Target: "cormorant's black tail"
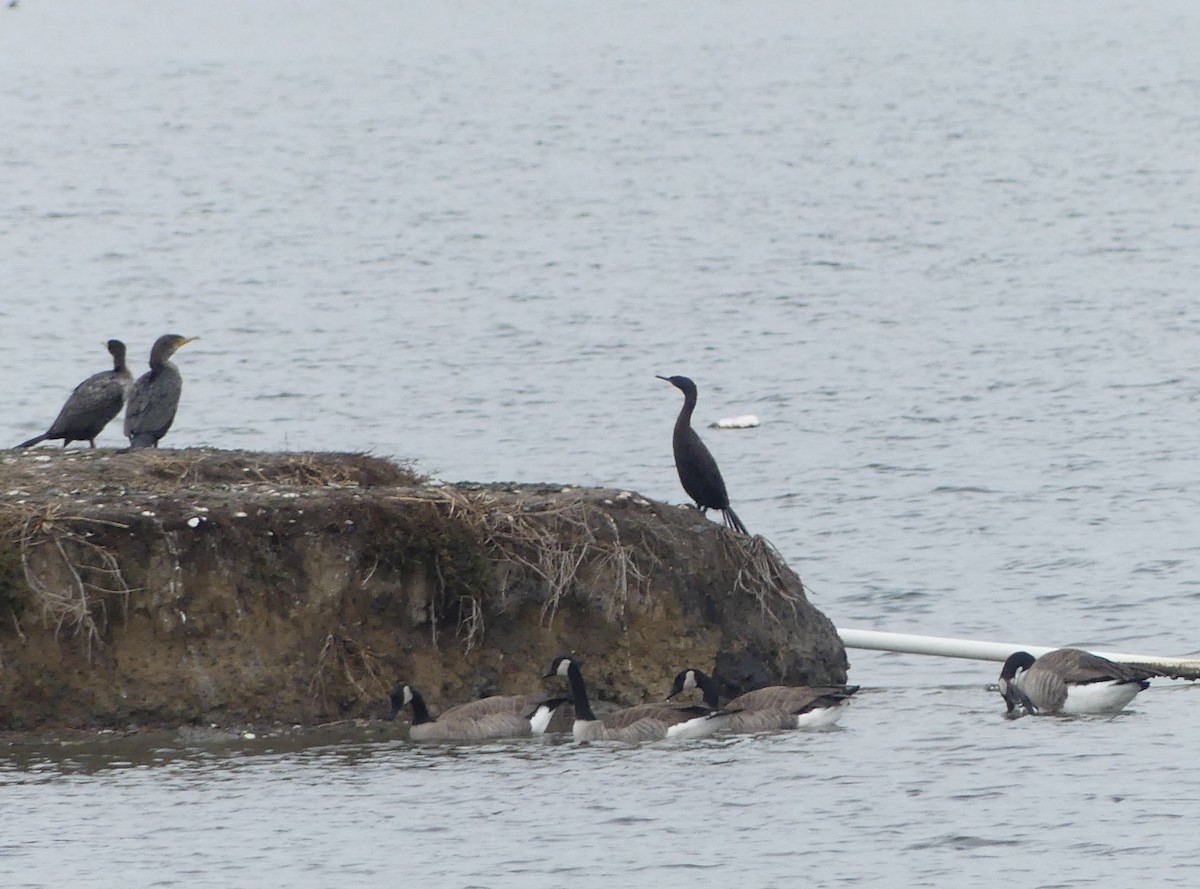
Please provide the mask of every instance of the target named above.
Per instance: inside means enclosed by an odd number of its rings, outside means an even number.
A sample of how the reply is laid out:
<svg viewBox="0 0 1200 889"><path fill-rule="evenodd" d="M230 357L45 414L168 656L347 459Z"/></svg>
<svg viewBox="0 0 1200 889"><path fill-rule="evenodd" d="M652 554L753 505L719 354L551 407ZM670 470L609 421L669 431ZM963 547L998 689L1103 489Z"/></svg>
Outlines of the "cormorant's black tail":
<svg viewBox="0 0 1200 889"><path fill-rule="evenodd" d="M732 508L725 507L722 511L726 526L731 527L744 534L749 535L748 531Z"/></svg>
<svg viewBox="0 0 1200 889"><path fill-rule="evenodd" d="M150 433L137 433L131 438L130 445L130 449L136 449L157 447L157 439Z"/></svg>
<svg viewBox="0 0 1200 889"><path fill-rule="evenodd" d="M15 449L26 448L45 440L48 438L48 432L34 437L15 446Z"/></svg>

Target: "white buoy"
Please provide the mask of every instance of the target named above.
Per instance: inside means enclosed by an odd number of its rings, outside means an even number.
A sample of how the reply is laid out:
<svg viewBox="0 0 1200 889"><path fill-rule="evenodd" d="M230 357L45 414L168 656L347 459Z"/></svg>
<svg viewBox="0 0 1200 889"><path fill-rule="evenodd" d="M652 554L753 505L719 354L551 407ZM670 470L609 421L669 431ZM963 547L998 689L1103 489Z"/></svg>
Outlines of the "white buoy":
<svg viewBox="0 0 1200 889"><path fill-rule="evenodd" d="M1062 646L1049 646L976 640L847 628L837 628L838 633L846 647L853 648L1002 662L1015 651L1026 651L1037 657ZM1149 668L1167 677L1195 680L1200 678L1200 659L1167 657L1104 651L1087 647L1088 651L1116 662Z"/></svg>

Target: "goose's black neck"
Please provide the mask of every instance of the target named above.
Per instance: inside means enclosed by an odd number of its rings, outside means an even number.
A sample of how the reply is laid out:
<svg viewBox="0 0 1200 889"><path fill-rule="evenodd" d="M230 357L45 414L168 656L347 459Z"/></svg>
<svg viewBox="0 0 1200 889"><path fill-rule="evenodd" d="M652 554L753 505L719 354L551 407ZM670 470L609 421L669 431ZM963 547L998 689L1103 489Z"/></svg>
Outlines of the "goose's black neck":
<svg viewBox="0 0 1200 889"><path fill-rule="evenodd" d="M422 695L414 689L410 689L411 697L410 703L412 708L413 716L411 724L418 725L434 721L430 716Z"/></svg>
<svg viewBox="0 0 1200 889"><path fill-rule="evenodd" d="M718 709L719 696L716 684L707 674L699 670L695 670L694 672L696 685L702 690L704 704L713 709Z"/></svg>
<svg viewBox="0 0 1200 889"><path fill-rule="evenodd" d="M580 668L572 661L568 667L568 679L572 694L572 700L577 720L595 721L596 717L590 707L584 682Z"/></svg>
<svg viewBox="0 0 1200 889"><path fill-rule="evenodd" d="M1036 659L1029 652L1020 651L1013 654L1008 658L1003 666L1000 679L1010 680L1014 678L1019 670L1025 670L1032 666Z"/></svg>

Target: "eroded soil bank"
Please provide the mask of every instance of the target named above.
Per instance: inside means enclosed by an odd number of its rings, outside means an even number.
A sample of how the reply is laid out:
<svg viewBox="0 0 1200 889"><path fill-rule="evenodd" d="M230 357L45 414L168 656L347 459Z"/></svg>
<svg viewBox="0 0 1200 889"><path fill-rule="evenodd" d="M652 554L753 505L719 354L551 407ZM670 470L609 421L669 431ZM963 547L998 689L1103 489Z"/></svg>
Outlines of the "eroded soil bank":
<svg viewBox="0 0 1200 889"><path fill-rule="evenodd" d="M431 484L404 466L365 455L197 450L163 451L58 450L46 448L0 455L0 731L35 731L244 723L312 724L384 714L388 687L403 677L423 690L433 709L486 694L537 690L554 655L573 651L583 665L594 697L626 704L663 696L675 671L692 665L713 671L730 694L772 682L828 683L846 680L846 655L830 621L807 602L801 582L765 540L735 534L691 511L615 490L539 485Z"/></svg>

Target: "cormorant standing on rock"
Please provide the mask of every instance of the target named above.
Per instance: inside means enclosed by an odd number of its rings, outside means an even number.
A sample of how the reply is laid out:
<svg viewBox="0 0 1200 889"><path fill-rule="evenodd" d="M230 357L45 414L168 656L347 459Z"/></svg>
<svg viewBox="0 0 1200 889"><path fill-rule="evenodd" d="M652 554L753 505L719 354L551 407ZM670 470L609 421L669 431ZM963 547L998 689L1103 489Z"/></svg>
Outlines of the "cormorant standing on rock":
<svg viewBox="0 0 1200 889"><path fill-rule="evenodd" d="M125 403L133 378L126 364L126 345L119 340L112 339L107 342L107 348L113 359L114 369L92 375L77 386L68 398L49 430L16 446L18 448L25 448L45 440L62 439L64 448L72 441L85 440L95 449L94 439L121 410Z"/></svg>
<svg viewBox="0 0 1200 889"><path fill-rule="evenodd" d="M130 392L124 425L124 433L130 440L130 449L155 447L171 426L176 412L182 388L182 378L176 366L169 360L178 348L199 338L186 338L176 334L168 334L159 337L152 348L149 362L150 370L135 382Z"/></svg>
<svg viewBox="0 0 1200 889"><path fill-rule="evenodd" d="M693 412L697 402L697 387L691 379L681 376L659 377L684 392L685 401L675 424L673 435L673 449L676 466L682 486L703 514L710 508L722 511L725 525L748 535L747 530L730 505L724 481L714 458L690 424Z"/></svg>

